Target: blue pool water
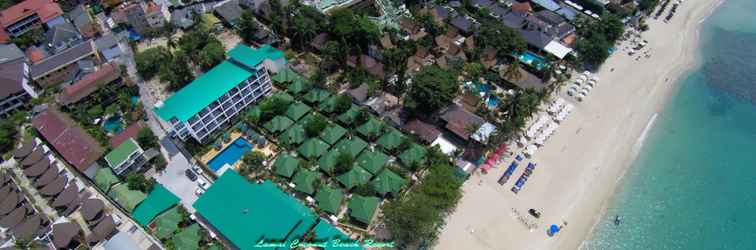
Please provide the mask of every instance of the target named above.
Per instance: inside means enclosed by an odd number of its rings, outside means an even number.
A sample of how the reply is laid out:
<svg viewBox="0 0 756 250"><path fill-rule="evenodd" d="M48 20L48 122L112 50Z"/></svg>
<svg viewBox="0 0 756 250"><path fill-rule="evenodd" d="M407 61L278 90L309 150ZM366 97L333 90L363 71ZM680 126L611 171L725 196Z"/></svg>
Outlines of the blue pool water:
<svg viewBox="0 0 756 250"><path fill-rule="evenodd" d="M487 102L488 107L492 109L496 108L497 104L498 106L499 98L495 96L489 96Z"/></svg>
<svg viewBox="0 0 756 250"><path fill-rule="evenodd" d="M246 152L252 149L253 145L243 138L239 138L226 147L226 148L211 160L208 163L208 167L212 169L213 171L217 171L225 164L233 165L234 164L243 157Z"/></svg>
<svg viewBox="0 0 756 250"><path fill-rule="evenodd" d="M112 116L104 121L103 123L103 127L107 133L111 133L116 134L120 133L123 129L123 124L121 116Z"/></svg>
<svg viewBox="0 0 756 250"><path fill-rule="evenodd" d="M529 51L526 52L518 56L518 59L522 62L536 68L537 70L541 70L545 67L546 63L545 59Z"/></svg>

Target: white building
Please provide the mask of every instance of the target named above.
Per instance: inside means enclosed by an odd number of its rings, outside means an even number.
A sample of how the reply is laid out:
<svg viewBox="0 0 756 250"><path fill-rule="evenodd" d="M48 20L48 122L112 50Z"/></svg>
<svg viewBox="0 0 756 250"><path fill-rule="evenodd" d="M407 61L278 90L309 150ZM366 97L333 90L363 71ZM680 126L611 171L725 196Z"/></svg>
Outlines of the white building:
<svg viewBox="0 0 756 250"><path fill-rule="evenodd" d="M277 72L285 66L286 62L283 52L268 45L255 49L239 44L228 52L229 59L216 66L196 79L163 102L157 103L155 111L160 118L169 123L171 127L169 133L184 141L190 137L202 143L210 135L218 129L223 128L236 118L237 114L271 92L272 86L268 71Z"/></svg>

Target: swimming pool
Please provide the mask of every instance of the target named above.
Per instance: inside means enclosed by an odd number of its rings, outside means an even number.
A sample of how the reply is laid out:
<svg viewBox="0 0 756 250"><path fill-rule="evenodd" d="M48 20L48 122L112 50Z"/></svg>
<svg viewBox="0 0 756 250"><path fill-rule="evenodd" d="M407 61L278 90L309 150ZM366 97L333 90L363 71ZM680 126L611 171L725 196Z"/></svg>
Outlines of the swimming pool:
<svg viewBox="0 0 756 250"><path fill-rule="evenodd" d="M518 56L518 59L522 62L531 66L537 69L538 70L542 70L545 66L546 68L546 63L545 59L529 51L528 51Z"/></svg>
<svg viewBox="0 0 756 250"><path fill-rule="evenodd" d="M489 96L487 100L487 104L490 109L493 109L497 107L499 100L500 99L496 96L492 96L494 95L490 96Z"/></svg>
<svg viewBox="0 0 756 250"><path fill-rule="evenodd" d="M208 167L214 171L218 171L223 166L226 164L233 165L242 158L245 153L253 148L253 145L246 140L242 138L238 138L212 159L208 163Z"/></svg>
<svg viewBox="0 0 756 250"><path fill-rule="evenodd" d="M123 130L123 124L121 116L112 116L107 119L103 122L103 126L104 130L108 133L118 134L119 133Z"/></svg>

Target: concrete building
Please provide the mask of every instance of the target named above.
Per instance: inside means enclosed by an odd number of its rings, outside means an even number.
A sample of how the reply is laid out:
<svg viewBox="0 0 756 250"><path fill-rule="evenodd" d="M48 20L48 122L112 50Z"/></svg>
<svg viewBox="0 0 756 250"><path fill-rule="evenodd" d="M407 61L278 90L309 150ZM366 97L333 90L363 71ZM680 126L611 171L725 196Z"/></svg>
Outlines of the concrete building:
<svg viewBox="0 0 756 250"><path fill-rule="evenodd" d="M88 40L51 56L47 57L31 66L31 79L43 88L65 82L72 82L77 74L80 70L79 62L83 61L98 62L99 60L94 44L91 40Z"/></svg>
<svg viewBox="0 0 756 250"><path fill-rule="evenodd" d="M16 37L21 35L32 29L44 24L49 27L64 23L63 11L54 0L26 0L10 7L0 12L0 25L3 27L0 31L0 41L8 41L10 37Z"/></svg>
<svg viewBox="0 0 756 250"><path fill-rule="evenodd" d="M120 175L131 170L138 170L147 163L147 158L145 156L145 152L134 139L130 138L123 142L109 153L105 155L104 159L112 169L115 174Z"/></svg>
<svg viewBox="0 0 756 250"><path fill-rule="evenodd" d="M30 69L24 54L15 44L8 45L0 45L0 118L5 118L11 112L22 106L29 100L37 97L37 94L30 84L29 74Z"/></svg>
<svg viewBox="0 0 756 250"><path fill-rule="evenodd" d="M163 102L157 102L155 111L160 118L170 124L169 134L185 141L189 138L193 138L199 142L203 142L215 131L222 128L236 118L237 114L271 92L272 87L268 71L277 72L285 67L286 61L283 52L268 45L255 49L239 44L227 53L229 59L223 62L199 77Z"/></svg>

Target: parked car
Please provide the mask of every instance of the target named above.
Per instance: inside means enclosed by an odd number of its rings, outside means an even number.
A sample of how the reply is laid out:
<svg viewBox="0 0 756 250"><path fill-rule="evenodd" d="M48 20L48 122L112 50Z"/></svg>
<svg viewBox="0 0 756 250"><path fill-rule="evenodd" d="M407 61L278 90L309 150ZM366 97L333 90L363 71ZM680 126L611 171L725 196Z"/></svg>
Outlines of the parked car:
<svg viewBox="0 0 756 250"><path fill-rule="evenodd" d="M188 178L192 181L196 181L198 178L196 174L190 169L186 169L185 172L185 173L187 177Z"/></svg>
<svg viewBox="0 0 756 250"><path fill-rule="evenodd" d="M201 167L197 165L193 165L195 166L192 166L192 168L197 174L202 175L203 173L203 171Z"/></svg>
<svg viewBox="0 0 756 250"><path fill-rule="evenodd" d="M198 196L202 195L203 193L204 195L205 190L203 188L199 187L195 190L195 194Z"/></svg>

